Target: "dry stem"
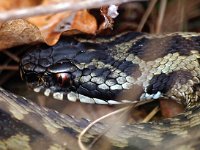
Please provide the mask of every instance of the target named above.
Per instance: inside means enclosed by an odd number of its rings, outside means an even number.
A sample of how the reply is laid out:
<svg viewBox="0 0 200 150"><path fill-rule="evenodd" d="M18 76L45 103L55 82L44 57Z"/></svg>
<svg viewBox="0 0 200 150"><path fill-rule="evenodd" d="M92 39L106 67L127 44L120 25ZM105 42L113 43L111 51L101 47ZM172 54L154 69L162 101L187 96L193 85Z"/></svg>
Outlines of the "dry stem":
<svg viewBox="0 0 200 150"><path fill-rule="evenodd" d="M157 2L157 0L153 0L149 2L151 3L149 4L147 9L140 22L138 26L137 31L141 32L143 27L144 27L144 25L146 22L154 7Z"/></svg>
<svg viewBox="0 0 200 150"><path fill-rule="evenodd" d="M137 1L148 1L146 0L84 0L85 1L81 0L77 1L71 1L54 4L46 5L42 5L30 8L19 9L17 10L12 10L0 13L0 22L20 18L24 18L34 16L43 15L53 13L57 13L69 10L75 10L73 11L84 9L98 8L102 6L114 4L121 4L126 2Z"/></svg>

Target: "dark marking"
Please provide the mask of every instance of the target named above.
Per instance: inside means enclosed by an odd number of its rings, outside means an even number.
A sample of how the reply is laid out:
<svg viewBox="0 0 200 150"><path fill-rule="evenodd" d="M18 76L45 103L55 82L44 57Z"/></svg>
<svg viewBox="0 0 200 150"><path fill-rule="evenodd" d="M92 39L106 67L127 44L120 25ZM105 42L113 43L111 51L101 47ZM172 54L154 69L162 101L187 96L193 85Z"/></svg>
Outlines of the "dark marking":
<svg viewBox="0 0 200 150"><path fill-rule="evenodd" d="M200 101L200 84L198 83L199 84L194 84L192 88L193 88L193 93L198 95L198 101Z"/></svg>
<svg viewBox="0 0 200 150"><path fill-rule="evenodd" d="M173 36L169 36L161 38L157 38L149 39L145 37L141 39L134 43L133 44L129 51L130 52L142 59L146 61L149 61L154 60L158 58L164 57L166 55L170 53L174 53L179 52L180 55L184 55L188 56L189 55L191 50L198 50L199 52L200 48L199 41L193 41L189 39L187 39L179 35L175 35Z"/></svg>
<svg viewBox="0 0 200 150"><path fill-rule="evenodd" d="M80 134L73 129L74 128L69 127L65 126L67 127L63 127L64 131L65 131L71 135L69 136L78 137L76 136Z"/></svg>
<svg viewBox="0 0 200 150"><path fill-rule="evenodd" d="M107 45L103 44L92 43L88 42L81 42L83 48L89 50L98 50L96 49L100 50L104 50L108 49Z"/></svg>
<svg viewBox="0 0 200 150"><path fill-rule="evenodd" d="M96 90L97 89L97 85L95 83L89 82L85 82L87 83L83 83L82 86L90 91Z"/></svg>
<svg viewBox="0 0 200 150"><path fill-rule="evenodd" d="M179 83L182 84L188 83L187 82L188 80L192 78L192 74L188 71L183 71L183 70L181 71L177 71L167 74L161 73L160 75L156 75L151 79L150 84L147 88L147 93L150 94L156 94L159 90L161 93L165 93L169 91L177 81Z"/></svg>
<svg viewBox="0 0 200 150"><path fill-rule="evenodd" d="M82 94L83 95L90 97L98 98L102 99L106 100L105 101L110 99L114 99L117 93L114 93L116 94L110 92L110 91L98 88L98 87L94 89L87 89L89 86L89 84L85 83L85 84L80 86L77 88L77 92Z"/></svg>
<svg viewBox="0 0 200 150"><path fill-rule="evenodd" d="M113 67L117 68L118 69L122 72L126 73L126 75L136 77L134 78L139 78L137 77L141 76L141 72L138 64L134 64L130 61L120 60L122 61L115 61L115 64L114 62Z"/></svg>
<svg viewBox="0 0 200 150"><path fill-rule="evenodd" d="M129 89L127 90L123 90L121 93L120 92L117 98L118 100L122 100L127 99L125 100L139 101L140 99L141 94L145 92L144 91L143 87L135 84L136 85L131 85L133 86Z"/></svg>
<svg viewBox="0 0 200 150"><path fill-rule="evenodd" d="M1 133L0 136L0 140L8 138L19 133L27 135L29 135L30 139L32 140L34 139L35 141L37 136L37 138L42 137L42 134L40 133L36 130L18 120L13 118L8 114L0 109L0 129Z"/></svg>
<svg viewBox="0 0 200 150"><path fill-rule="evenodd" d="M127 142L128 141L126 148L128 150L134 149L135 150L142 150L147 148L148 146L148 149L155 149L155 148L152 144L148 139L141 138L137 135L133 136L135 137L128 138ZM116 150L120 150L120 148L115 148Z"/></svg>
<svg viewBox="0 0 200 150"><path fill-rule="evenodd" d="M91 95L91 92L86 88L81 85L77 88L77 92L82 94L86 96L86 95L89 96Z"/></svg>
<svg viewBox="0 0 200 150"><path fill-rule="evenodd" d="M135 78L136 79L141 76L141 73L140 68L138 64L134 64L132 63L126 67L123 71L125 73L129 76L131 76Z"/></svg>
<svg viewBox="0 0 200 150"><path fill-rule="evenodd" d="M29 83L39 82L37 81L39 80L38 73L33 72L29 72L27 73L25 74L27 75L23 75L23 78Z"/></svg>

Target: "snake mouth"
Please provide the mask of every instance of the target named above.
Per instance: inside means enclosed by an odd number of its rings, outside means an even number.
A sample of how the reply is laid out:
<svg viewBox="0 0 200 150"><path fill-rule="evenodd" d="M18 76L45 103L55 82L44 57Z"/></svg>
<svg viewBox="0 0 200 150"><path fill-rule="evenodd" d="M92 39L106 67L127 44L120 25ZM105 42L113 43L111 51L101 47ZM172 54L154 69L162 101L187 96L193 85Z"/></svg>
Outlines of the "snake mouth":
<svg viewBox="0 0 200 150"><path fill-rule="evenodd" d="M39 92L44 94L44 95L48 97L50 96L54 98L54 99L61 100L67 100L73 102L78 102L78 101L82 103L96 104L111 105L133 103L131 104L136 103L138 102L134 101L128 100L123 100L119 101L110 99L111 100L105 100L97 98L92 98L88 96L83 95L76 92L70 91L58 91L56 87L45 88L43 85L41 85L34 88L32 89L36 92L39 93ZM31 86L33 86L32 84Z"/></svg>

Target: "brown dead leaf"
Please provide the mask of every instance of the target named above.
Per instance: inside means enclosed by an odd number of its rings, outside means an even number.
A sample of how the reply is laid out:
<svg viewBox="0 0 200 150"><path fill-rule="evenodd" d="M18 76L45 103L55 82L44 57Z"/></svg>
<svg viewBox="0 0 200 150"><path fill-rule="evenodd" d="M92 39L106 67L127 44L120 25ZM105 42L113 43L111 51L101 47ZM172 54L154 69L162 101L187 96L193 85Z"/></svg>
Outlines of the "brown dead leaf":
<svg viewBox="0 0 200 150"><path fill-rule="evenodd" d="M39 29L45 42L50 45L54 45L59 39L62 32L58 32L56 29L58 24L62 21L64 17L68 17L70 16L69 12L68 14L64 13L58 13L60 14L49 15L33 17L28 19L32 24L36 25Z"/></svg>
<svg viewBox="0 0 200 150"><path fill-rule="evenodd" d="M0 11L11 10L9 9L14 9L19 8L17 9L31 6L34 6L40 3L41 3L42 0L1 0L0 3Z"/></svg>
<svg viewBox="0 0 200 150"><path fill-rule="evenodd" d="M83 32L89 34L95 34L97 29L97 23L95 18L86 10L83 10L75 12L69 11L68 11L60 13L47 15L35 17L32 17L28 19L31 23L35 24L40 30L45 42L49 45L53 45L59 40L60 36L63 32L74 30L79 30L77 31ZM44 0L42 4L42 5L46 5L54 3L63 2L60 0Z"/></svg>
<svg viewBox="0 0 200 150"><path fill-rule="evenodd" d="M27 20L18 19L17 20L13 20L3 23L0 28L0 50L24 44L27 44L35 42L43 42L42 37L38 28L32 24L26 21Z"/></svg>
<svg viewBox="0 0 200 150"><path fill-rule="evenodd" d="M81 10L83 11L78 11L75 16L74 20L72 24L71 29L75 29L85 33L91 34L95 34L97 29L97 23L95 18L86 10Z"/></svg>
<svg viewBox="0 0 200 150"><path fill-rule="evenodd" d="M45 41L48 45L53 45L58 41L61 34L66 31L74 30L78 30L78 31L90 34L95 34L95 33L97 29L97 24L96 20L93 16L89 14L87 10L81 10L83 11L73 12L69 12L69 11L61 13L50 15L41 16L37 17L33 17L28 19L31 23L35 24L40 30L43 37Z"/></svg>
<svg viewBox="0 0 200 150"><path fill-rule="evenodd" d="M1 37L1 41L2 45L1 44L0 49L8 48L14 46L27 43L29 41L30 43L35 41L41 40L45 42L49 45L53 45L59 40L60 36L63 32L69 31L72 35L72 31L76 31L83 32L89 34L95 34L97 29L97 23L95 18L86 10L82 10L80 11L74 12L68 11L60 13L54 14L45 15L41 16L33 17L27 19L30 23L27 22L23 20L15 20L7 22L2 25L1 31L0 31L2 36L3 34L5 37ZM30 0L31 1L14 0L14 4L12 0L8 0L6 1L0 1L0 11L4 11L12 9L19 9L17 8L32 6L41 3L41 5L46 5L54 3L63 2L63 0L36 0L38 1ZM32 34L36 32L37 34L34 35ZM40 36L36 38L36 35ZM18 25L22 24L21 27ZM28 39L23 39L26 37ZM19 39L17 38L15 37L19 37ZM42 1L43 3L40 2ZM37 26L38 28L35 27ZM13 31L10 30L12 29ZM33 31L31 32L28 31ZM27 35L24 34L26 33ZM10 40L8 39L11 38ZM2 40L7 40L5 41ZM12 41L10 42L7 41Z"/></svg>

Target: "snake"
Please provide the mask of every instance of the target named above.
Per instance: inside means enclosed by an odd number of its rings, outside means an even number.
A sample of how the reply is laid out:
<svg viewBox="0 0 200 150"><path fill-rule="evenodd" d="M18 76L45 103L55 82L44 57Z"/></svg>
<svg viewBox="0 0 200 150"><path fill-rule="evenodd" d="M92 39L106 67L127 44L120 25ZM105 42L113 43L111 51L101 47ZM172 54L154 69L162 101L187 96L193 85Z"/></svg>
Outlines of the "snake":
<svg viewBox="0 0 200 150"><path fill-rule="evenodd" d="M51 96L56 99L83 103L107 105L121 105L119 104L131 105L148 102L150 100L155 101L161 98L175 101L182 104L186 107L184 112L175 117L167 119L145 123L126 123L120 126L113 122L111 125L118 127L116 132L110 132L106 130L110 125L99 122L94 125L83 138L83 142L89 144L94 138L104 136L100 140L106 148L117 149L161 149L164 144L168 143L164 149L178 148L183 149L199 149L199 145L200 109L199 99L200 94L199 90L200 84L200 41L200 37L198 33L188 33L184 32L156 35L138 32L127 32L112 36L86 37L81 36L65 37L61 38L57 44L53 46L49 46L42 44L32 46L22 58L20 62L20 74L23 80L36 92L42 92L46 96ZM1 115L0 128L4 132L0 137L0 149L14 149L17 147L27 149L67 149L79 149L75 140L80 133L91 121L84 119L78 119L72 116L63 114L56 111L39 106L27 99L16 95L1 88L0 91L0 109ZM97 143L93 148L100 149Z"/></svg>

